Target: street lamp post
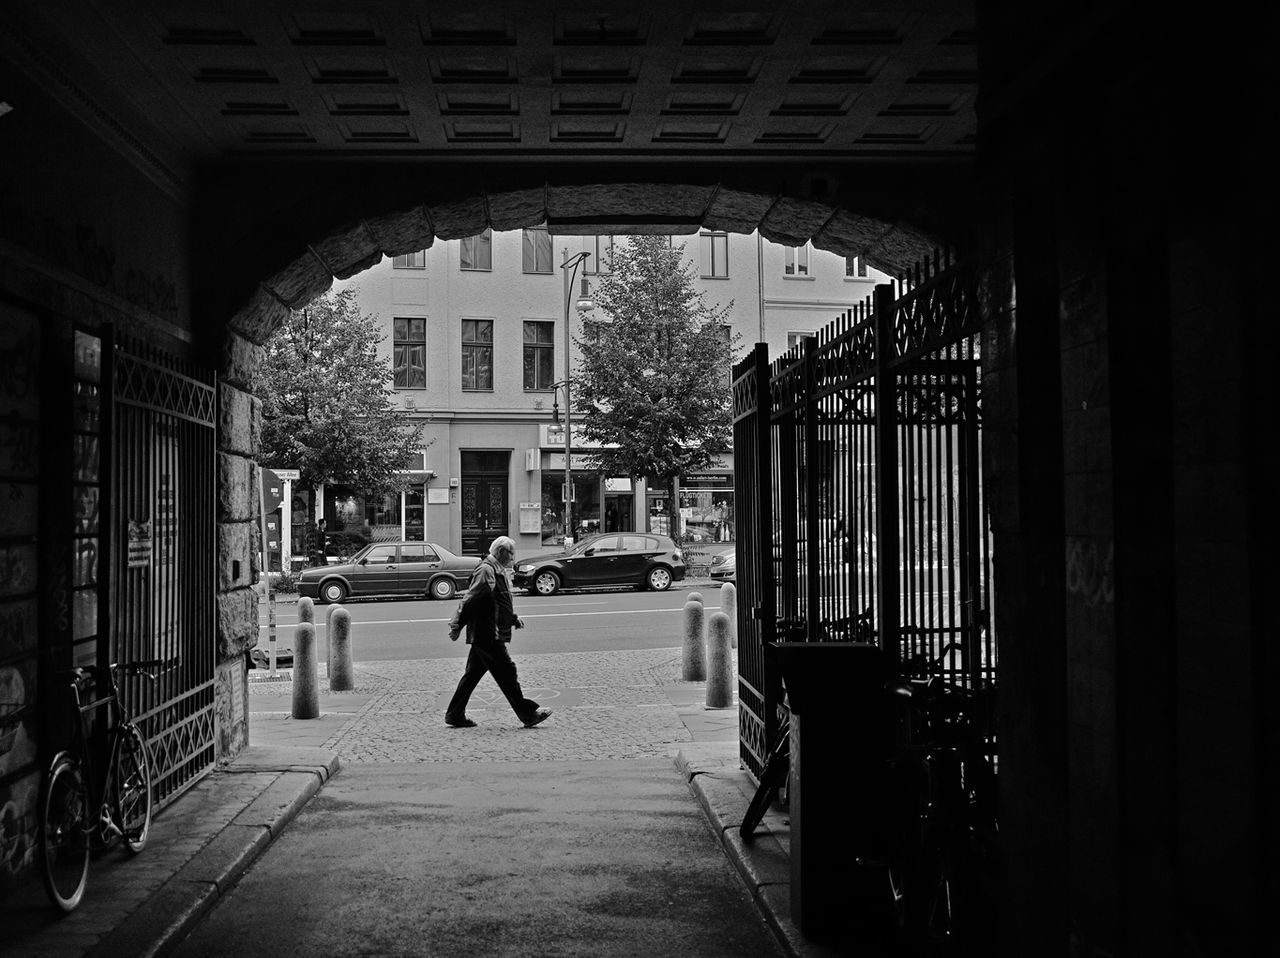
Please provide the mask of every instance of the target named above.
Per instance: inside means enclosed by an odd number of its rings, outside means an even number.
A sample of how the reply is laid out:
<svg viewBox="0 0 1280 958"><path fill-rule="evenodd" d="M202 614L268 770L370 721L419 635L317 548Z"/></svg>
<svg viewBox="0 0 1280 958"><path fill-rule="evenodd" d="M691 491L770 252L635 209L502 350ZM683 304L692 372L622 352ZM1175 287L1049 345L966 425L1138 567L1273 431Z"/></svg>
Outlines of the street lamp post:
<svg viewBox="0 0 1280 958"><path fill-rule="evenodd" d="M573 493L571 451L572 447L570 378L571 374L571 354L570 305L573 282L580 264L586 260L590 254L584 251L570 257L566 248L565 258L561 265L564 279L564 377L563 381L565 414L564 425L564 544L567 550L573 543Z"/></svg>

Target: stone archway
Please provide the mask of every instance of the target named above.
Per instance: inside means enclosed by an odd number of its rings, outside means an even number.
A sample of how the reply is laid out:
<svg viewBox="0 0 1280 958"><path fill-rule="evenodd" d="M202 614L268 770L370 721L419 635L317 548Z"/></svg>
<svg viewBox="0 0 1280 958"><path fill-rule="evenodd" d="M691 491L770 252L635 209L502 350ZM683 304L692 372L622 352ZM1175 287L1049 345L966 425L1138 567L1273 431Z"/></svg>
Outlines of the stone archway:
<svg viewBox="0 0 1280 958"><path fill-rule="evenodd" d="M248 389L267 342L291 310L302 307L328 290L335 279L348 279L387 257L429 248L438 240L460 239L488 229L507 231L547 223L552 234L656 233L693 234L702 228L739 233L758 231L769 241L792 246L812 242L815 247L842 255L859 255L876 269L899 275L929 256L942 241L909 224L856 214L821 202L710 185L646 183L599 183L590 185L553 186L470 195L458 200L414 206L388 214L366 217L307 244L288 265L261 281L226 325L220 369L219 431L219 680L246 681L243 675L231 675L258 634L255 585L258 579L257 460L262 406ZM247 716L221 715L223 749L238 751L247 741Z"/></svg>

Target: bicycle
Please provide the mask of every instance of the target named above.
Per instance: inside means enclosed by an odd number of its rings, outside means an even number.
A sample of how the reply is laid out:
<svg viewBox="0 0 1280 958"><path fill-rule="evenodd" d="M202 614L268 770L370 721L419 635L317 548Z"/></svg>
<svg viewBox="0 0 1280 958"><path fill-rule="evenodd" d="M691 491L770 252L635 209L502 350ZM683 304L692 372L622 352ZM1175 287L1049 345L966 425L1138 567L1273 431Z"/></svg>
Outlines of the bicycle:
<svg viewBox="0 0 1280 958"><path fill-rule="evenodd" d="M993 904L983 885L999 866L998 824L995 771L985 753L984 725L994 688L972 690L944 683L937 673L952 644L945 647L936 659L918 658L908 663L910 671L887 689L892 699L905 707L898 713L903 740L888 769L891 823L886 861L891 908L900 932L926 948L944 953L977 947L981 936L993 928Z"/></svg>
<svg viewBox="0 0 1280 958"><path fill-rule="evenodd" d="M38 847L44 885L52 903L63 912L71 912L81 903L87 884L91 851L108 848L120 840L132 854L142 851L147 842L152 814L152 773L145 740L126 712L116 685L116 672L154 678L147 670L161 662L137 662L94 669L77 668L57 673L68 680L68 706L73 735L72 747L58 752L50 762L41 795ZM107 763L101 775L94 775L87 716L98 708L107 708L106 744ZM101 686L102 697L85 703L84 697L95 682Z"/></svg>

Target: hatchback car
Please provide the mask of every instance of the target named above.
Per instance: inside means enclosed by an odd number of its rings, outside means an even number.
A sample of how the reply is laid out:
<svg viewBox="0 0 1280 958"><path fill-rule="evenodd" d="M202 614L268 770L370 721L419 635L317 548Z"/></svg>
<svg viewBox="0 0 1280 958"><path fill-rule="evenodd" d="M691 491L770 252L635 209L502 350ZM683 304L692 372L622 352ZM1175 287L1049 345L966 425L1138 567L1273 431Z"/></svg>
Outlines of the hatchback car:
<svg viewBox="0 0 1280 958"><path fill-rule="evenodd" d="M338 603L350 596L394 595L450 599L458 590L467 588L472 573L481 560L477 557L458 556L436 543L418 542L381 542L368 545L356 553L349 562L303 569L299 575L298 588L300 596L326 603Z"/></svg>
<svg viewBox="0 0 1280 958"><path fill-rule="evenodd" d="M517 559L513 579L515 585L537 595L548 596L563 588L627 585L661 592L685 577L686 568L682 553L668 536L645 533L616 533L595 536L566 551Z"/></svg>

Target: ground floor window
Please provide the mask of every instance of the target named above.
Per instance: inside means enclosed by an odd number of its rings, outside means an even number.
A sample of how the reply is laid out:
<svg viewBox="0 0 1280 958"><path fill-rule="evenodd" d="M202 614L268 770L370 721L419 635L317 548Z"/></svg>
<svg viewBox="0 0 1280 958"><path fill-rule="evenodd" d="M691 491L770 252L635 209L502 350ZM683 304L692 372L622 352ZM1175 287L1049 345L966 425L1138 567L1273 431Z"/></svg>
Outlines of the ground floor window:
<svg viewBox="0 0 1280 958"><path fill-rule="evenodd" d="M584 471L574 471L572 475L574 500L572 513L574 527L570 533L575 543L602 531L601 479L596 473ZM557 546L562 545L565 537L565 512L563 498L564 474L560 472L544 470L542 474L542 511L541 536L543 546Z"/></svg>
<svg viewBox="0 0 1280 958"><path fill-rule="evenodd" d="M691 542L727 542L732 538L734 525L734 494L731 475L710 473L685 476L680 485L679 508L684 537Z"/></svg>

